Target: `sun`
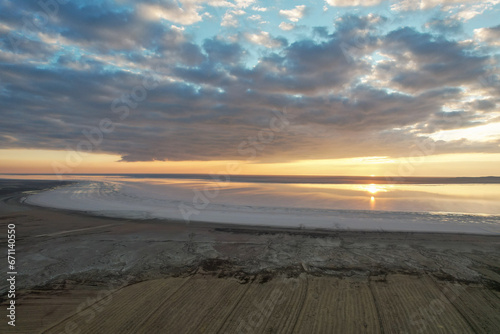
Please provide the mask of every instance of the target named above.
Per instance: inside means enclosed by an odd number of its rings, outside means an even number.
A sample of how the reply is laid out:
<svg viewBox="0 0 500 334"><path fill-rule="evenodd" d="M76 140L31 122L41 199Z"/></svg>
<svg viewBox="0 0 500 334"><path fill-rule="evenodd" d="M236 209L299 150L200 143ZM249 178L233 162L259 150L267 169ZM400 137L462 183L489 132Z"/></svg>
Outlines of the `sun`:
<svg viewBox="0 0 500 334"><path fill-rule="evenodd" d="M359 188L361 189L368 192L370 195L374 195L381 192L387 192L388 190L385 185L375 184L371 184L367 185L364 185Z"/></svg>
<svg viewBox="0 0 500 334"><path fill-rule="evenodd" d="M377 187L378 186L374 184L370 184L366 189L369 193L374 194L375 194L381 190Z"/></svg>

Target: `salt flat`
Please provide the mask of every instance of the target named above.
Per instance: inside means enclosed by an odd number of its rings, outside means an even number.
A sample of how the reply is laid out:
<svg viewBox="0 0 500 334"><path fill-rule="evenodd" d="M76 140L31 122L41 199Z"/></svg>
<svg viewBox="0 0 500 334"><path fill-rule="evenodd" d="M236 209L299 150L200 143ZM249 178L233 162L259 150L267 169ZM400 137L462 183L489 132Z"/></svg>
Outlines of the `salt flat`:
<svg viewBox="0 0 500 334"><path fill-rule="evenodd" d="M333 191L328 189L310 189L305 185L292 187L288 185L250 184L224 184L224 188L213 182L209 182L198 184L196 180L185 181L165 181L159 184L135 181L119 181L78 181L68 185L26 196L23 200L32 205L91 213L102 216L119 218L145 220L150 219L165 219L266 227L319 228L331 230L346 229L370 231L452 232L459 233L492 234L500 235L500 216L491 214L475 214L459 213L467 207L460 196L448 198L442 194L426 194L432 198L425 198L426 209L432 208L431 203L435 202L441 205L442 197L453 203L452 212L443 212L409 211L423 208L413 204L424 200L410 196L418 191L406 191L398 190L399 197L408 199L399 204L400 199L384 200L393 203L392 211L377 210L341 209L332 209L340 195L336 190L326 195L321 192ZM488 201L478 201L480 209L498 213L496 193L492 193ZM356 207L365 200L356 196L341 199L336 205ZM377 185L355 185L365 190L378 191ZM356 191L343 189L349 194ZM373 205L377 200L372 197ZM469 201L469 205L477 201Z"/></svg>

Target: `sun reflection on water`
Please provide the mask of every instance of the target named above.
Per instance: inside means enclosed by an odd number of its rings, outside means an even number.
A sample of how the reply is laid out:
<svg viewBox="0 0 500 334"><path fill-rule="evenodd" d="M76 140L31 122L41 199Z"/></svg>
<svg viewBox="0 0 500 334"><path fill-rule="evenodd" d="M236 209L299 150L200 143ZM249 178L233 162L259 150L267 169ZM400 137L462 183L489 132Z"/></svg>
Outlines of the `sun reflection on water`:
<svg viewBox="0 0 500 334"><path fill-rule="evenodd" d="M370 210L374 210L375 208L375 197L373 196L371 196L370 201Z"/></svg>
<svg viewBox="0 0 500 334"><path fill-rule="evenodd" d="M366 191L373 195L374 195L380 192L387 192L388 190L386 185L376 184L371 184L367 185L363 185L362 184L361 189Z"/></svg>

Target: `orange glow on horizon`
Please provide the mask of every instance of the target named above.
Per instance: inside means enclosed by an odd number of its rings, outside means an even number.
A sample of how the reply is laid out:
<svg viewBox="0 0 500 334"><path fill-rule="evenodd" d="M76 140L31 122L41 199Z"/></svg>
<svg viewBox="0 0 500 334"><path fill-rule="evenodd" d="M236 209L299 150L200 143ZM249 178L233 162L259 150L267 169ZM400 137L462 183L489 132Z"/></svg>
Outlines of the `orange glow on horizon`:
<svg viewBox="0 0 500 334"><path fill-rule="evenodd" d="M349 175L370 176L401 176L405 177L418 176L497 176L500 169L500 154L455 154L427 156L417 163L408 158L367 157L334 159L305 160L277 163L265 163L230 160L204 161L157 161L135 162L120 162L120 156L108 154L97 154L93 153L82 157L79 161L72 160L67 151L44 150L8 149L0 149L0 173L55 173L57 168L62 169L64 174L79 173L97 174L105 173L184 173L247 175L332 175L345 176ZM370 185L369 193L374 194L382 189Z"/></svg>

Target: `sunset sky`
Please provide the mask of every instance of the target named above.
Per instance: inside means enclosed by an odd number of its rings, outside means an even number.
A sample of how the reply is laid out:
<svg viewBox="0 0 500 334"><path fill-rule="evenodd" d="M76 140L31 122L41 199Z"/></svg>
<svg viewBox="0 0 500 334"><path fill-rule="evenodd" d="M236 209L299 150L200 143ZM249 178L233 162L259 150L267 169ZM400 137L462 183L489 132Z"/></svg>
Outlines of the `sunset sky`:
<svg viewBox="0 0 500 334"><path fill-rule="evenodd" d="M500 0L479 1L435 0L386 1L382 0L270 1L245 0L111 1L17 1L0 0L0 173L200 173L443 176L477 176L500 175Z"/></svg>

